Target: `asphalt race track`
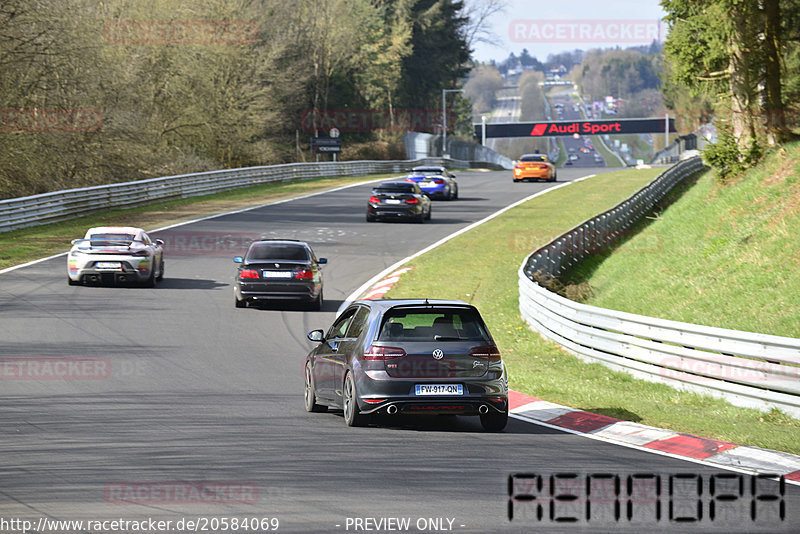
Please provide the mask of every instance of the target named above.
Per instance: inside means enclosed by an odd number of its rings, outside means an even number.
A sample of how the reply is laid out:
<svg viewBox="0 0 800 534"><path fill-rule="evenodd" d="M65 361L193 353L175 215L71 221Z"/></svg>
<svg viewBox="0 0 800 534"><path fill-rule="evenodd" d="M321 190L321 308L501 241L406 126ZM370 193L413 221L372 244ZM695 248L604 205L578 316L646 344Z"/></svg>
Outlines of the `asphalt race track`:
<svg viewBox="0 0 800 534"><path fill-rule="evenodd" d="M0 275L0 364L22 357L43 363L74 357L89 358L95 372L77 372L70 380L19 379L4 372L0 380L0 518L171 520L223 517L280 519L279 532L355 532L355 518L411 518L409 531L505 532L570 531L576 527L547 518L521 514L518 502L514 521L508 520L508 476L521 473L634 474L693 474L708 477L731 472L568 434L512 419L504 434L483 433L476 418L384 419L379 427L347 428L340 413L308 414L303 409L302 357L313 346L304 335L313 328L327 328L344 298L382 269L467 225L552 184L512 184L510 171L498 172L458 172L460 200L433 203L432 221L426 224L366 223L364 217L369 186L364 185L211 219L154 234L167 240L166 278L156 289L68 286L64 256ZM242 253L241 241L262 235L306 240L329 263L325 268L325 306L323 312L306 312L299 308L234 309L232 256ZM800 487L786 485L784 522L722 524L709 522L707 506L701 530L736 532L740 527L765 532L788 531L799 523ZM666 500L658 520L633 523L593 520L585 531L690 530L692 523L670 523ZM607 169L559 169L559 182ZM216 497L191 493L208 486L231 490ZM687 492L688 512L676 509L676 516L692 514L693 493ZM733 504L749 512L750 502L743 497Z"/></svg>

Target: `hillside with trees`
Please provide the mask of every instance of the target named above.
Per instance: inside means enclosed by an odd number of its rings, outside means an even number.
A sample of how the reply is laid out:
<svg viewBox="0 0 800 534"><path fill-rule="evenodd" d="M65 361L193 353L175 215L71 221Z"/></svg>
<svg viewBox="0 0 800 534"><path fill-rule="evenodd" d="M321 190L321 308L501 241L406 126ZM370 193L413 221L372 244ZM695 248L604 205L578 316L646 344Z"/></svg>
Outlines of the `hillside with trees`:
<svg viewBox="0 0 800 534"><path fill-rule="evenodd" d="M800 0L766 0L759 2L728 0L662 0L669 29L665 52L670 84L667 94L672 105L685 105L693 99L707 99L712 107L720 134L719 142L706 151L706 157L717 169L722 178L738 173L760 160L766 150L797 137L800 81Z"/></svg>
<svg viewBox="0 0 800 534"><path fill-rule="evenodd" d="M482 33L460 0L298 0L293 2L220 0L185 3L174 0L154 0L145 4L120 0L97 2L86 0L6 0L0 6L0 198L186 172L302 160L310 156L306 148L319 116L332 109L377 110L389 117L388 131L398 108L440 109L442 88L454 87L469 71L469 41ZM373 141L384 135L368 131L348 134L350 143Z"/></svg>

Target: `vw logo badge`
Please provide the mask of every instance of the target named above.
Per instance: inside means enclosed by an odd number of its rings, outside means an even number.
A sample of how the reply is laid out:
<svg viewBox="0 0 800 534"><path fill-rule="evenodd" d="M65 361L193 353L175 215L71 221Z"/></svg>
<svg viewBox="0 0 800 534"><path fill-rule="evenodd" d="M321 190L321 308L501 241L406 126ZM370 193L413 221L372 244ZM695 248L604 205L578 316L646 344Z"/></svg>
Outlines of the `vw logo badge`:
<svg viewBox="0 0 800 534"><path fill-rule="evenodd" d="M274 263L274 265L276 269L279 268L280 268L280 264L278 263Z"/></svg>
<svg viewBox="0 0 800 534"><path fill-rule="evenodd" d="M442 350L440 349L436 349L432 352L433 358L438 360L443 358L444 354Z"/></svg>

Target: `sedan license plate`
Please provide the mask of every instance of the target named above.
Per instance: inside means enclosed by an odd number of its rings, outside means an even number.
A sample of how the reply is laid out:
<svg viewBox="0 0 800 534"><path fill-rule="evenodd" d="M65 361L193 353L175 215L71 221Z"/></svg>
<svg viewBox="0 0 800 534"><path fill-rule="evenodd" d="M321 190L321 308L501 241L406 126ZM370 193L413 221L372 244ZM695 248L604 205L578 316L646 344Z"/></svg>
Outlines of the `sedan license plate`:
<svg viewBox="0 0 800 534"><path fill-rule="evenodd" d="M287 279L293 276L293 272L283 271L270 271L264 270L262 273L263 278L276 278Z"/></svg>
<svg viewBox="0 0 800 534"><path fill-rule="evenodd" d="M435 186L435 183L433 182L421 182L419 183L420 187L430 187Z"/></svg>
<svg viewBox="0 0 800 534"><path fill-rule="evenodd" d="M113 269L120 270L121 266L120 262L102 262L102 261L96 263L96 268L99 269Z"/></svg>
<svg viewBox="0 0 800 534"><path fill-rule="evenodd" d="M395 199L386 199L385 202L387 204L401 204L401 200Z"/></svg>
<svg viewBox="0 0 800 534"><path fill-rule="evenodd" d="M463 395L463 384L429 384L423 385L417 384L415 387L417 396L457 395Z"/></svg>

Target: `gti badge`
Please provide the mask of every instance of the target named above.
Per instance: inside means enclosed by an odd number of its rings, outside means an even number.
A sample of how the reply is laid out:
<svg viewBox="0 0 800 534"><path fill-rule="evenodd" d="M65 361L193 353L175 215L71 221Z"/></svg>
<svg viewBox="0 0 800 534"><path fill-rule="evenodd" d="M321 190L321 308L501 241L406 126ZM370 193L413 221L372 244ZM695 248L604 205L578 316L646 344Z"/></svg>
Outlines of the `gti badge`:
<svg viewBox="0 0 800 534"><path fill-rule="evenodd" d="M433 358L438 360L443 358L444 354L442 350L440 349L436 349L432 352Z"/></svg>

